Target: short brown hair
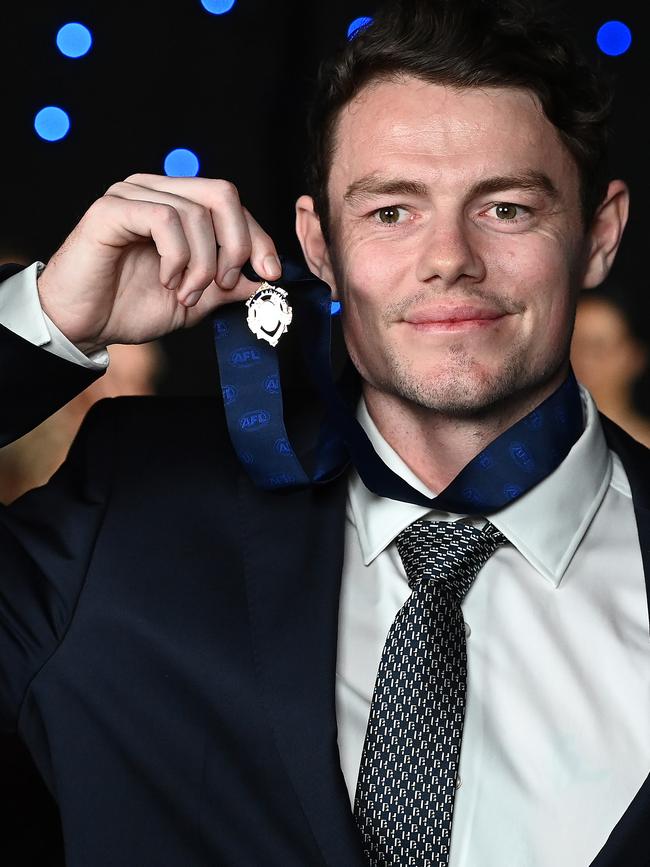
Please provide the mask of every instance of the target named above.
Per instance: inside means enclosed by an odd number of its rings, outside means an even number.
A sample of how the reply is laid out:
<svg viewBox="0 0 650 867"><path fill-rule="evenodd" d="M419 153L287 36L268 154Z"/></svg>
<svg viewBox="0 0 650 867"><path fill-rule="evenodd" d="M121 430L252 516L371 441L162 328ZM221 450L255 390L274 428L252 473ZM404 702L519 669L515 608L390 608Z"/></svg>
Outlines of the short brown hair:
<svg viewBox="0 0 650 867"><path fill-rule="evenodd" d="M525 88L537 96L544 112L574 158L579 171L583 220L589 224L607 189L607 126L612 100L612 87L600 72L589 66L566 31L540 15L529 0L392 0L383 4L371 24L362 27L333 57L321 63L308 121L310 143L307 171L308 192L312 195L326 240L329 240L330 218L327 186L335 145L336 124L340 111L371 81L408 75L430 82L460 88L491 86Z"/></svg>

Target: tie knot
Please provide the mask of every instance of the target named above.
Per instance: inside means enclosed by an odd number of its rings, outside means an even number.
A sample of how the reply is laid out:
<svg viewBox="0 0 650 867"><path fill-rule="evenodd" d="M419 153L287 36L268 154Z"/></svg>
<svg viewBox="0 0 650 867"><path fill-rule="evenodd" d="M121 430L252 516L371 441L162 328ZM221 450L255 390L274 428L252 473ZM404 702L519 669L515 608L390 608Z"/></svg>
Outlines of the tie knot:
<svg viewBox="0 0 650 867"><path fill-rule="evenodd" d="M453 522L432 522L420 519L405 528L396 538L397 549L405 569L410 587L414 590L425 579L444 589L460 602L468 591L479 570L499 546L507 542L503 534L489 522L482 530L472 526Z"/></svg>

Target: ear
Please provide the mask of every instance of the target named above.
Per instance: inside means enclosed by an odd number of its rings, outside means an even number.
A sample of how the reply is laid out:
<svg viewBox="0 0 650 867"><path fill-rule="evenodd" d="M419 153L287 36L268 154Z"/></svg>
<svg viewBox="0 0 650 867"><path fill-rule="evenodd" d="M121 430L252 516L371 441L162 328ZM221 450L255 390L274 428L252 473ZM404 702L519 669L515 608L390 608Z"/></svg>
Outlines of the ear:
<svg viewBox="0 0 650 867"><path fill-rule="evenodd" d="M609 185L607 192L594 217L587 234L587 259L581 288L594 288L604 281L610 270L618 250L629 213L629 189L623 180L612 180Z"/></svg>
<svg viewBox="0 0 650 867"><path fill-rule="evenodd" d="M301 245L304 256L310 270L330 286L333 298L338 299L338 291L331 262L329 251L323 235L320 220L315 210L312 196L303 195L296 201L296 233Z"/></svg>

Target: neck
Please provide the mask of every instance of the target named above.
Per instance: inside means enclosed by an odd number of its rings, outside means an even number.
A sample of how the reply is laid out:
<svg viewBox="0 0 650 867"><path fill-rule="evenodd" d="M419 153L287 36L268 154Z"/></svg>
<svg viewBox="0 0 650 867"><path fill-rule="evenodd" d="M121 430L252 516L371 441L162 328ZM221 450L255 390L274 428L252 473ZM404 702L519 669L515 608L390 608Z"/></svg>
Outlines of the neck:
<svg viewBox="0 0 650 867"><path fill-rule="evenodd" d="M567 376L568 368L564 367L553 378L536 389L513 395L472 417L455 417L416 405L409 401L378 390L365 381L363 388L363 395L370 416L383 437L422 482L434 493L443 491L465 466L503 432L529 413L556 390Z"/></svg>

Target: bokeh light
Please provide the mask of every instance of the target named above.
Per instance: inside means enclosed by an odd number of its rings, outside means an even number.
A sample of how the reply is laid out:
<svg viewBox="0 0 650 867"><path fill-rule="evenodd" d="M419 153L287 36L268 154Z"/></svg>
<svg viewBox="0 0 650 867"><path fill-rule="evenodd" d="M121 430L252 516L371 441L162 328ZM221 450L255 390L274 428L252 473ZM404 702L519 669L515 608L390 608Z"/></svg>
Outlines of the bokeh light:
<svg viewBox="0 0 650 867"><path fill-rule="evenodd" d="M340 314L341 310L341 301L331 301L330 312L333 317L334 316Z"/></svg>
<svg viewBox="0 0 650 867"><path fill-rule="evenodd" d="M347 31L347 35L348 39L352 39L357 33L360 29L372 23L373 19L371 17L363 16L355 19L351 22L349 26Z"/></svg>
<svg viewBox="0 0 650 867"><path fill-rule="evenodd" d="M600 27L597 34L597 43L601 51L610 56L618 56L626 52L630 47L632 40L631 29L621 21L613 20L607 22Z"/></svg>
<svg viewBox="0 0 650 867"><path fill-rule="evenodd" d="M192 177L197 175L199 170L199 159L193 151L185 148L178 148L169 152L165 158L164 163L164 171L167 176L171 176Z"/></svg>
<svg viewBox="0 0 650 867"><path fill-rule="evenodd" d="M58 32L56 38L56 44L60 51L66 56L72 58L77 58L86 54L89 50L92 44L92 36L90 30L82 24L77 22L71 22L61 27Z"/></svg>
<svg viewBox="0 0 650 867"><path fill-rule="evenodd" d="M236 0L201 0L201 4L209 13L219 15L229 12L235 4Z"/></svg>
<svg viewBox="0 0 650 867"><path fill-rule="evenodd" d="M47 141L56 141L65 137L70 129L70 120L68 114L61 108L54 106L46 106L37 113L34 120L34 126L37 133L40 137Z"/></svg>

